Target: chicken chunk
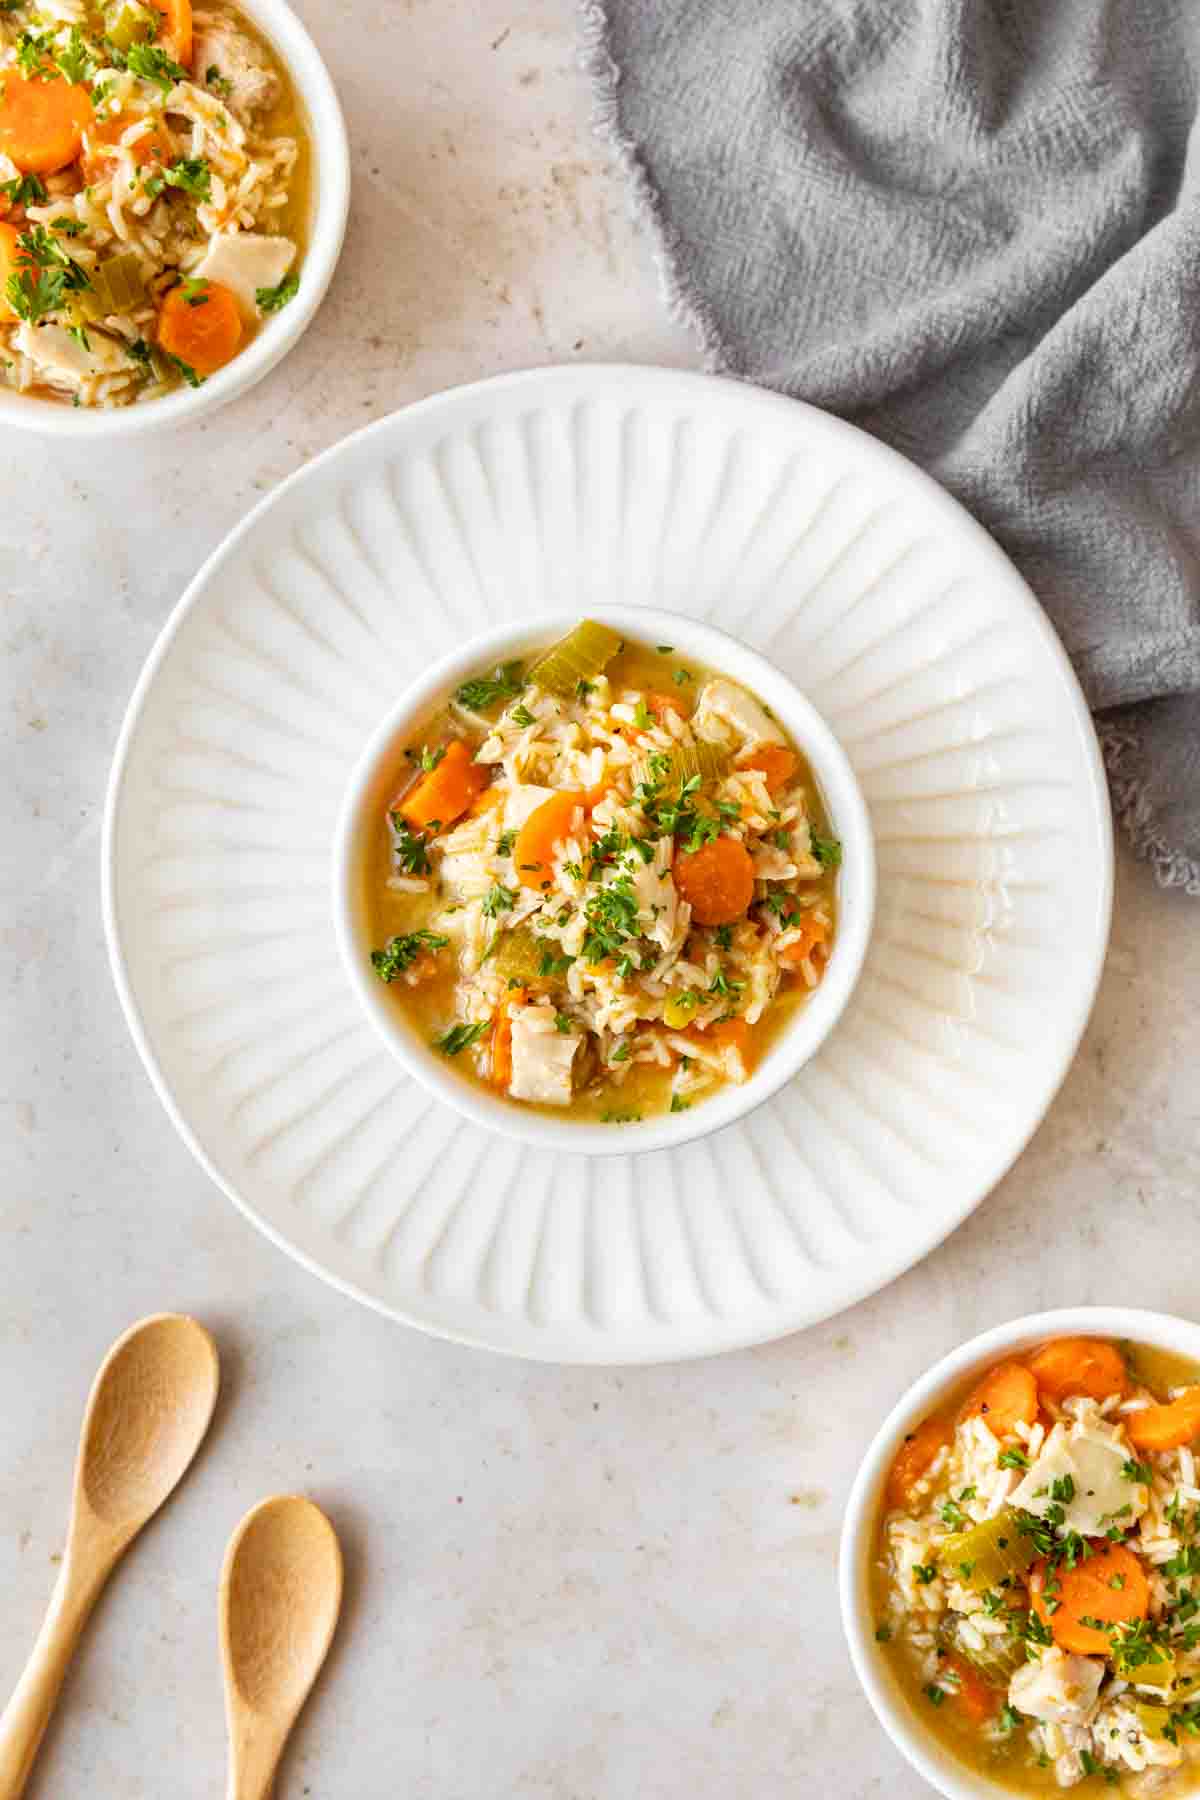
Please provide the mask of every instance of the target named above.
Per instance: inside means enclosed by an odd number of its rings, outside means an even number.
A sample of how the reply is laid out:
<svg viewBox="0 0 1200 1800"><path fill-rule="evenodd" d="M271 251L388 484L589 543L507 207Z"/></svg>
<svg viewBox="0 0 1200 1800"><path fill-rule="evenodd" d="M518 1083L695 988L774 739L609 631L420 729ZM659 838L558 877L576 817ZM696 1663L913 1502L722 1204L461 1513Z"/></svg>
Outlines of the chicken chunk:
<svg viewBox="0 0 1200 1800"><path fill-rule="evenodd" d="M515 1011L512 1018L512 1075L508 1092L515 1099L542 1104L568 1106L572 1097L572 1072L575 1057L583 1040L580 1032L558 1030L554 1009L544 1006L526 1006Z"/></svg>
<svg viewBox="0 0 1200 1800"><path fill-rule="evenodd" d="M240 231L215 233L203 258L189 273L193 278L212 280L226 287L234 294L244 321L252 324L259 316L256 295L258 289L276 287L289 269L295 257L295 245L287 238Z"/></svg>
<svg viewBox="0 0 1200 1800"><path fill-rule="evenodd" d="M258 45L227 22L215 20L196 34L192 65L196 72L197 83L205 85L226 100L235 112L246 115L273 105L280 93L280 80Z"/></svg>
<svg viewBox="0 0 1200 1800"><path fill-rule="evenodd" d="M728 747L733 741L738 748L755 746L765 742L784 743L784 734L768 715L760 702L743 688L723 678L714 678L701 689L692 723L694 730L703 738Z"/></svg>
<svg viewBox="0 0 1200 1800"><path fill-rule="evenodd" d="M1131 1484L1123 1472L1129 1454L1125 1446L1105 1433L1078 1424L1068 1432L1061 1425L1052 1431L1042 1450L1011 1497L1013 1505L1042 1517L1066 1487L1072 1497L1064 1503L1062 1527L1086 1537L1101 1535L1117 1516L1136 1519L1147 1509L1148 1491L1143 1484Z"/></svg>
<svg viewBox="0 0 1200 1800"><path fill-rule="evenodd" d="M54 324L34 325L26 321L18 329L15 339L17 349L33 363L40 379L60 391L78 393L86 380L127 371L131 366L127 353L114 340L95 330L88 332L86 346L62 327Z"/></svg>
<svg viewBox="0 0 1200 1800"><path fill-rule="evenodd" d="M1103 1661L1065 1652L1056 1647L1045 1652L1038 1661L1025 1664L1013 1674L1009 1688L1009 1702L1018 1711L1035 1718L1065 1725L1084 1725L1096 1710L1098 1693L1106 1670Z"/></svg>
<svg viewBox="0 0 1200 1800"><path fill-rule="evenodd" d="M691 916L690 906L681 901L671 872L674 844L672 836L657 840L653 861L647 865L639 855L630 857L628 869L634 894L638 904L638 921L641 931L665 951L681 948Z"/></svg>

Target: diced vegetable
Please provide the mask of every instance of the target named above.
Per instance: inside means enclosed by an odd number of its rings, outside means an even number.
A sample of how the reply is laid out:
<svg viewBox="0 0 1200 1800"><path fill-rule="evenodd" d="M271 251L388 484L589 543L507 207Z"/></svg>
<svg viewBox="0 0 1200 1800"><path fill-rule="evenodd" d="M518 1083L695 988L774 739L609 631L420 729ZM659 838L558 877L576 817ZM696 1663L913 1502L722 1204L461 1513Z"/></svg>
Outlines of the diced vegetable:
<svg viewBox="0 0 1200 1800"><path fill-rule="evenodd" d="M1188 1446L1200 1433L1200 1385L1186 1390L1172 1401L1152 1405L1125 1415L1124 1421L1130 1441L1139 1449L1161 1451Z"/></svg>
<svg viewBox="0 0 1200 1800"><path fill-rule="evenodd" d="M71 163L79 153L83 135L95 116L87 87L61 79L27 77L11 66L4 68L0 105L0 148L23 173L49 174Z"/></svg>
<svg viewBox="0 0 1200 1800"><path fill-rule="evenodd" d="M150 40L158 32L159 22L154 13L134 0L110 0L103 10L105 36L120 52L127 52L133 43Z"/></svg>
<svg viewBox="0 0 1200 1800"><path fill-rule="evenodd" d="M136 252L131 250L120 252L97 265L91 275L91 286L78 295L80 308L90 320L99 320L113 314L131 312L145 305L147 297L141 262Z"/></svg>
<svg viewBox="0 0 1200 1800"><path fill-rule="evenodd" d="M1078 1337L1068 1337L1050 1341L1033 1354L1029 1361L1029 1368L1042 1394L1059 1403L1070 1395L1085 1395L1098 1401L1129 1391L1130 1381L1123 1359L1115 1346L1101 1340Z"/></svg>
<svg viewBox="0 0 1200 1800"><path fill-rule="evenodd" d="M1022 1576L1037 1559L1037 1551L1030 1537L1020 1530L1017 1512L1006 1506L996 1515L944 1540L938 1552L939 1562L944 1570L958 1577L971 1590L979 1592L998 1587L1004 1580Z"/></svg>
<svg viewBox="0 0 1200 1800"><path fill-rule="evenodd" d="M677 745L669 751L656 752L653 757L641 760L635 767L635 781L665 797L678 796L686 785L698 779L702 785L717 781L728 771L729 755L718 746L705 740L697 740L690 746Z"/></svg>
<svg viewBox="0 0 1200 1800"><path fill-rule="evenodd" d="M17 244L22 228L0 220L0 318L14 315L5 295L9 280L17 275L23 263L28 263Z"/></svg>
<svg viewBox="0 0 1200 1800"><path fill-rule="evenodd" d="M462 740L456 738L449 743L433 768L427 772L405 796L395 809L410 825L419 830L446 829L466 811L490 781L491 773L487 767L474 761L470 747Z"/></svg>
<svg viewBox="0 0 1200 1800"><path fill-rule="evenodd" d="M673 1029L681 1029L687 1026L692 1016L700 1004L701 996L696 990L688 989L673 992L664 1003L663 1017L666 1024Z"/></svg>
<svg viewBox="0 0 1200 1800"><path fill-rule="evenodd" d="M953 1685L946 1683L947 1690L966 1717L975 1725L980 1726L991 1720L999 1710L1003 1696L964 1655L949 1651L945 1656L943 1665L954 1678Z"/></svg>
<svg viewBox="0 0 1200 1800"><path fill-rule="evenodd" d="M118 155L120 140L136 121L127 114L116 114L109 118L96 121L88 127L82 161L82 171L87 184L102 180ZM135 166L141 169L153 164L163 166L170 161L174 149L163 129L156 125L139 136L128 149Z"/></svg>
<svg viewBox="0 0 1200 1800"><path fill-rule="evenodd" d="M570 833L575 815L588 804L586 795L580 791L562 790L554 793L531 813L519 830L512 854L521 886L539 891L552 885L554 858L557 847Z"/></svg>
<svg viewBox="0 0 1200 1800"><path fill-rule="evenodd" d="M190 68L193 50L193 24L191 0L152 0L155 9L161 16L160 42L173 58L186 69Z"/></svg>
<svg viewBox="0 0 1200 1800"><path fill-rule="evenodd" d="M492 962L496 972L507 980L526 986L539 979L546 948L527 925L520 925L502 934Z"/></svg>
<svg viewBox="0 0 1200 1800"><path fill-rule="evenodd" d="M794 777L798 766L798 759L794 751L785 745L766 742L758 746L751 757L739 764L739 768L762 771L769 794L775 795L783 790Z"/></svg>
<svg viewBox="0 0 1200 1800"><path fill-rule="evenodd" d="M794 938L780 953L781 959L789 963L798 964L810 957L815 949L825 944L829 934L829 927L823 920L817 917L815 911L810 910L802 915L797 928L800 935Z"/></svg>
<svg viewBox="0 0 1200 1800"><path fill-rule="evenodd" d="M994 1435L999 1438L1011 1435L1019 1422L1032 1425L1038 1414L1038 1394L1036 1381L1028 1369L1016 1362L1003 1362L990 1370L969 1396L960 1413L960 1419L966 1420L977 1416L983 1418Z"/></svg>
<svg viewBox="0 0 1200 1800"><path fill-rule="evenodd" d="M923 1421L905 1439L893 1462L887 1485L887 1499L890 1506L897 1508L907 1507L915 1487L926 1475L939 1453L953 1441L953 1429L947 1420L932 1416Z"/></svg>
<svg viewBox="0 0 1200 1800"><path fill-rule="evenodd" d="M491 1071L493 1085L506 1092L511 1082L513 1070L512 1043L512 1028L514 1011L528 1002L528 993L524 988L517 988L508 993L497 1014L492 1035Z"/></svg>
<svg viewBox="0 0 1200 1800"><path fill-rule="evenodd" d="M562 698L574 698L580 682L590 681L600 674L620 648L622 638L611 628L592 620L584 620L533 664L528 675L528 682Z"/></svg>
<svg viewBox="0 0 1200 1800"><path fill-rule="evenodd" d="M1007 1630L999 1634L985 1636L979 1632L980 1644L974 1641L975 1634L968 1635L957 1620L948 1617L939 1628L938 1638L953 1654L969 1663L986 1682L999 1689L1006 1689L1012 1675L1026 1660L1024 1641L1019 1635Z"/></svg>
<svg viewBox="0 0 1200 1800"><path fill-rule="evenodd" d="M1108 1624L1127 1623L1147 1617L1150 1587L1140 1559L1122 1545L1093 1541L1091 1553L1072 1568L1060 1565L1050 1570L1044 1562L1034 1570L1029 1583L1033 1607L1062 1649L1085 1655L1106 1655L1112 1650L1111 1634L1083 1620L1095 1620ZM1047 1603L1049 1598L1055 1602L1052 1612ZM1046 1585L1056 1584L1048 1595Z"/></svg>
<svg viewBox="0 0 1200 1800"><path fill-rule="evenodd" d="M683 898L691 905L694 922L706 926L717 926L734 922L745 914L754 897L754 865L749 853L739 839L723 834L692 852L681 853L676 858L673 872L676 885Z"/></svg>
<svg viewBox="0 0 1200 1800"><path fill-rule="evenodd" d="M233 293L215 281L207 281L200 295L189 292L187 283L168 290L159 308L157 337L160 348L201 379L217 371L231 360L241 345L243 330L239 308Z"/></svg>

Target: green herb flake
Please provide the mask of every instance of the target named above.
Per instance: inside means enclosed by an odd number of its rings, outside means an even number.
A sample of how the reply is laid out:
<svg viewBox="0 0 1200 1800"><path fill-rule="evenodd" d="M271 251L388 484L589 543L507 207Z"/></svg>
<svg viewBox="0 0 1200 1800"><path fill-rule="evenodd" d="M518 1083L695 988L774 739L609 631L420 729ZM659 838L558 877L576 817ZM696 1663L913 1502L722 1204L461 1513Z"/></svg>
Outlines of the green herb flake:
<svg viewBox="0 0 1200 1800"><path fill-rule="evenodd" d="M279 283L272 287L257 288L255 294L256 307L265 314L272 314L281 310L296 296L299 286L299 274L294 272L285 276Z"/></svg>
<svg viewBox="0 0 1200 1800"><path fill-rule="evenodd" d="M457 1024L440 1037L435 1037L432 1041L433 1048L450 1058L456 1056L476 1042L489 1026L487 1021Z"/></svg>

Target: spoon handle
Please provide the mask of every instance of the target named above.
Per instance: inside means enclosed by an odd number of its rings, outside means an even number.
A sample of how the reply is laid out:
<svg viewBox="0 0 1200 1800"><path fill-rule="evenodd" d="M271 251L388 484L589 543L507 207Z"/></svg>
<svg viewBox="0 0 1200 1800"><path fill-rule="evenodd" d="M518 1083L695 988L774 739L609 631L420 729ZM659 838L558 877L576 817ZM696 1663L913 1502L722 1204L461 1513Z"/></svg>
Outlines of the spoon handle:
<svg viewBox="0 0 1200 1800"><path fill-rule="evenodd" d="M243 1718L235 1722L231 1720L227 1800L269 1800L284 1745L276 1731L256 1728L252 1720Z"/></svg>
<svg viewBox="0 0 1200 1800"><path fill-rule="evenodd" d="M22 1676L0 1720L0 1800L20 1800L59 1694L77 1641L110 1572L111 1562L90 1558L77 1561L68 1550L41 1629Z"/></svg>

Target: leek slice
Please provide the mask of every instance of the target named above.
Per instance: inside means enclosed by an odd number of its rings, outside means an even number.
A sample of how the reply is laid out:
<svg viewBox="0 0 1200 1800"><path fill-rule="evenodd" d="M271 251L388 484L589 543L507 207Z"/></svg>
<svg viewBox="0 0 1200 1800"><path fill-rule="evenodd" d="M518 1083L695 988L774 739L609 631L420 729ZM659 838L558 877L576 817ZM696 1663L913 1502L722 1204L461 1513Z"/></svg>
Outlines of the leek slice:
<svg viewBox="0 0 1200 1800"><path fill-rule="evenodd" d="M105 36L120 52L127 52L135 42L150 41L156 33L159 20L135 0L112 0L103 10Z"/></svg>
<svg viewBox="0 0 1200 1800"><path fill-rule="evenodd" d="M602 672L621 646L622 638L612 628L591 620L583 620L566 636L535 661L528 674L529 682L565 700L575 697L580 683L589 681Z"/></svg>

